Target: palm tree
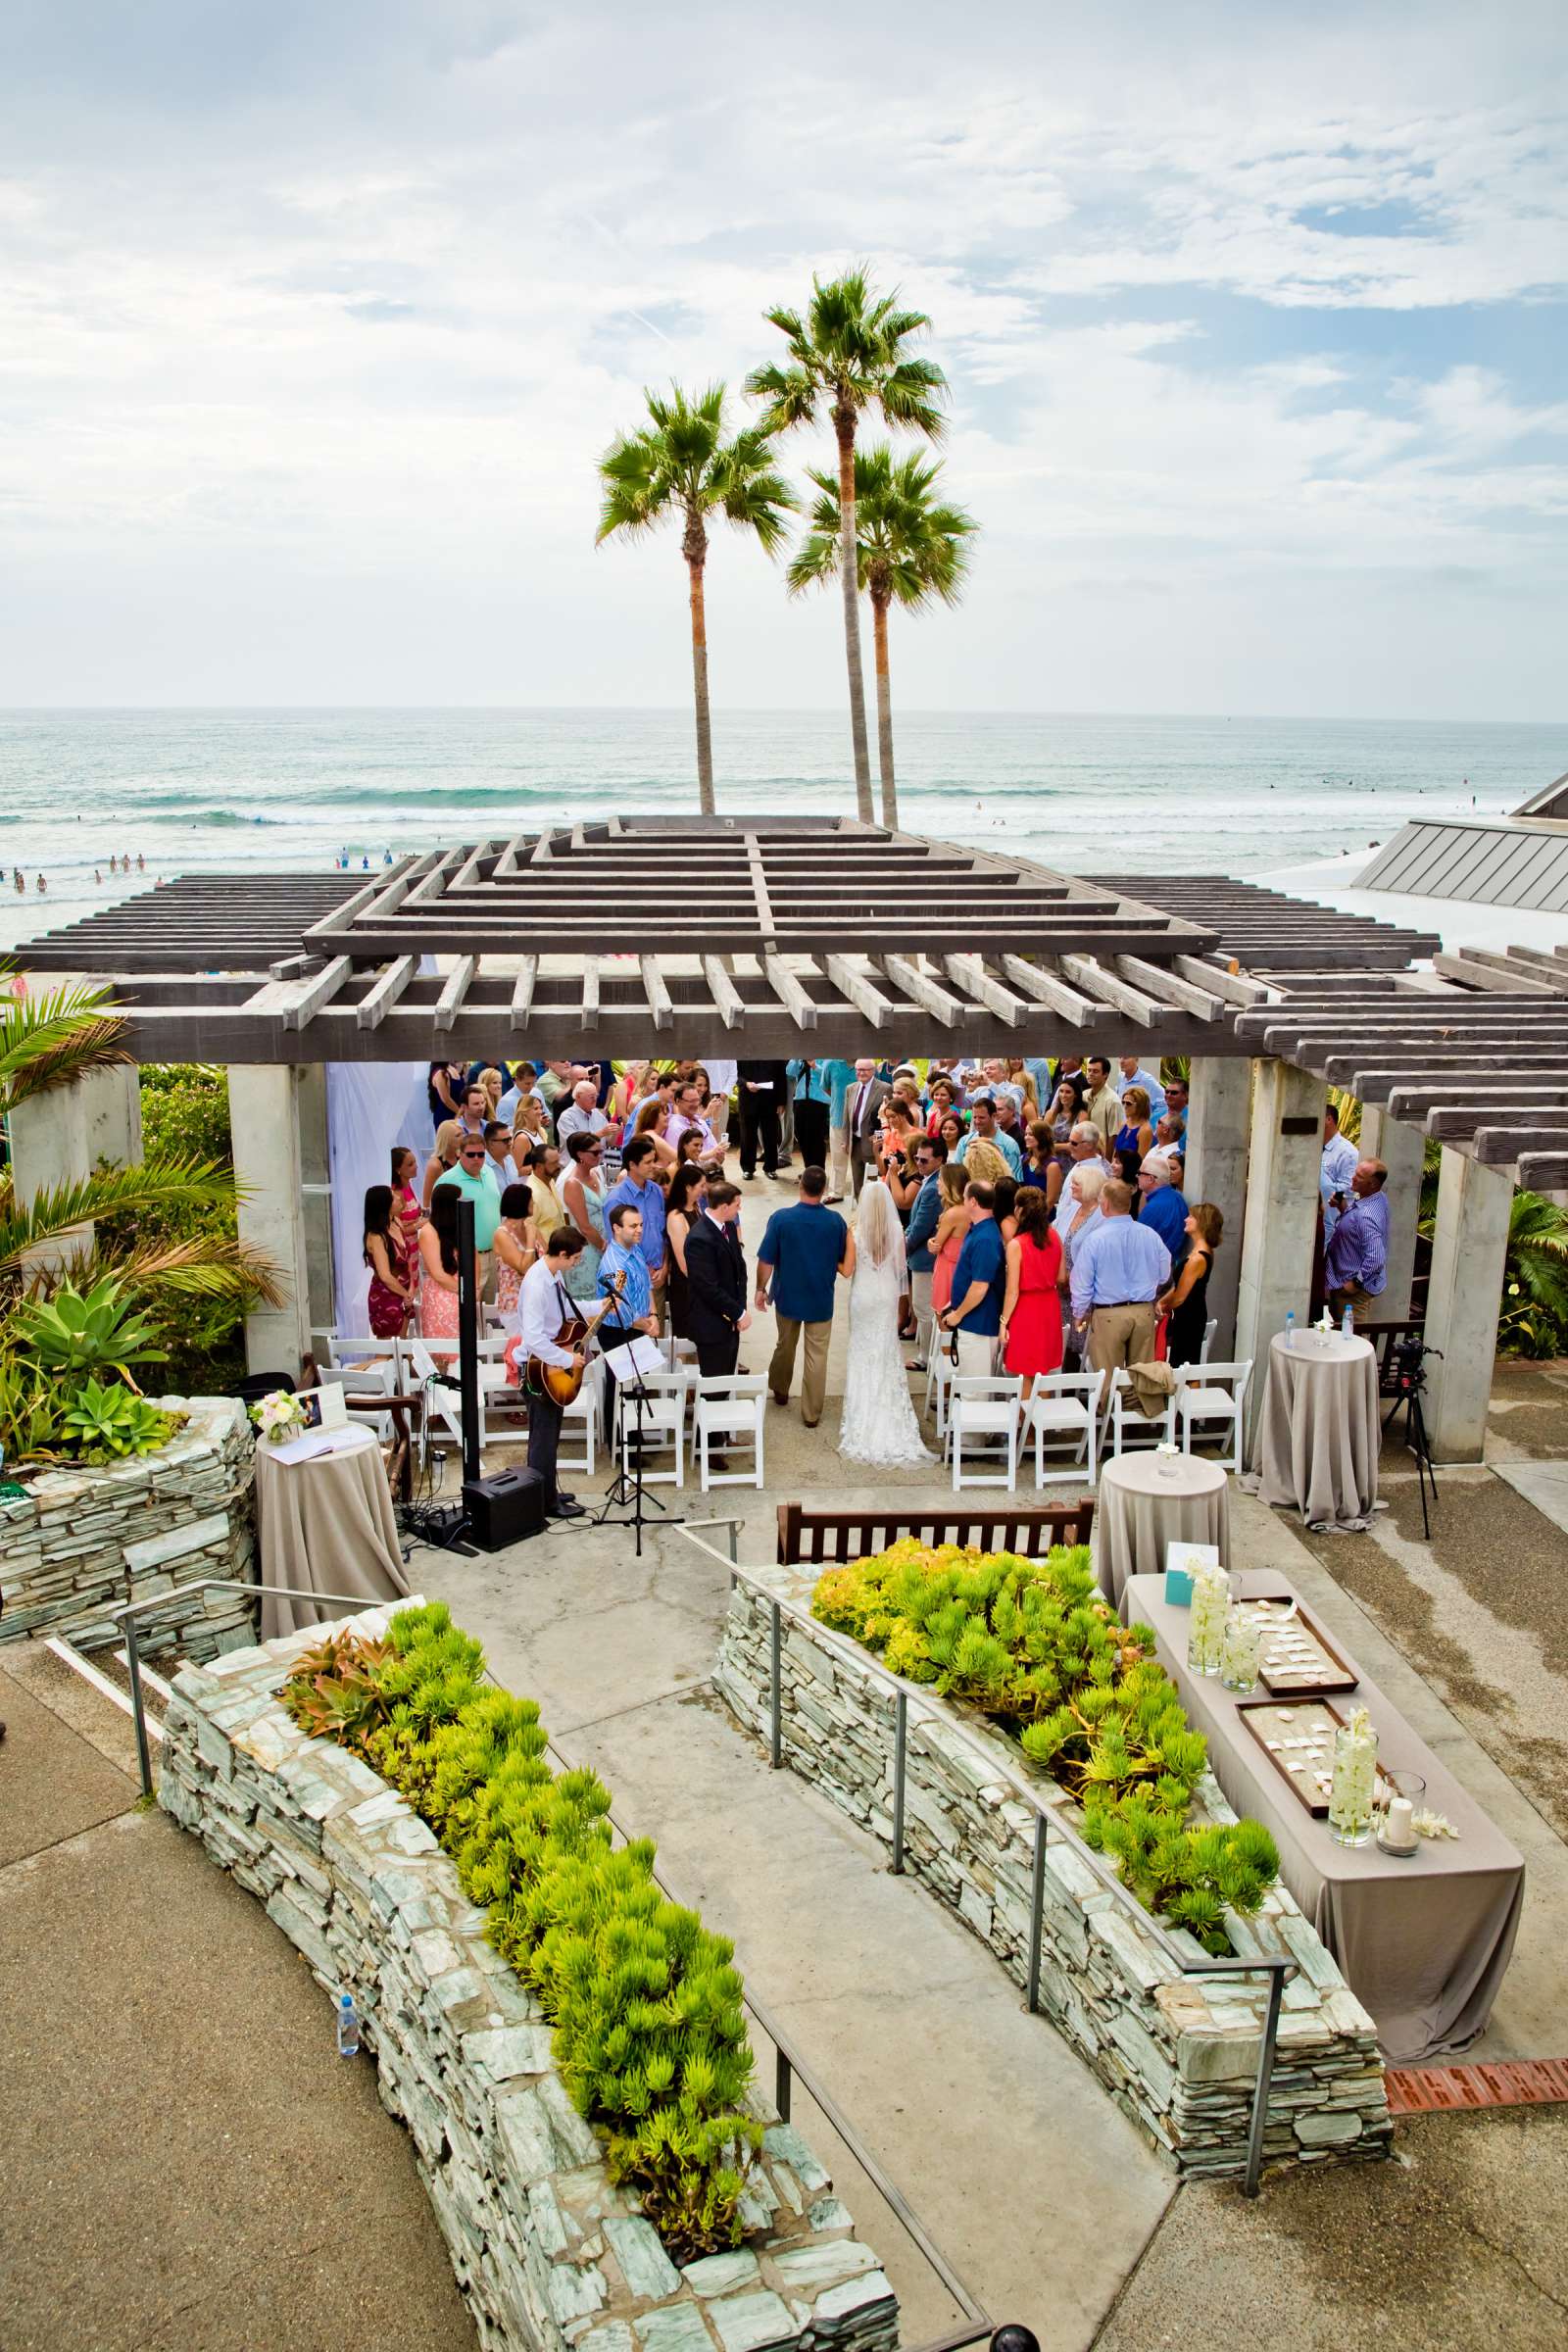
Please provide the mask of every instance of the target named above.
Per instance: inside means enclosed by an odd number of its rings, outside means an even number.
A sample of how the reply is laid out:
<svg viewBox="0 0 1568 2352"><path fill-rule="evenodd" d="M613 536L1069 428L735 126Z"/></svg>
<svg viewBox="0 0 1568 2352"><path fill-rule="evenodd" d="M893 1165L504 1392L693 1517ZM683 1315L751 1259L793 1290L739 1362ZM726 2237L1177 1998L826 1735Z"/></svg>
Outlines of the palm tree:
<svg viewBox="0 0 1568 2352"><path fill-rule="evenodd" d="M962 509L936 500L932 494L943 465L914 453L898 462L886 444L853 455L858 586L868 594L872 606L883 824L891 830L898 826L888 651L888 614L893 600L915 612L937 598L950 605L957 602L969 566L967 541L979 526ZM808 469L820 494L810 513L811 529L788 568L788 586L794 594L827 582L841 569L842 516L837 479L827 472Z"/></svg>
<svg viewBox="0 0 1568 2352"><path fill-rule="evenodd" d="M640 533L671 514L683 518L681 546L689 576L699 791L702 814L714 814L704 580L709 540L706 519L711 513L754 534L765 553L772 556L785 538L785 516L798 504L785 478L775 468L769 430L749 426L727 441L724 436L725 385L717 382L693 399L675 385L666 400L645 390L650 426L617 437L599 464L604 499L597 543L615 532Z"/></svg>
<svg viewBox="0 0 1568 2352"><path fill-rule="evenodd" d="M858 420L863 411L876 408L888 424L938 441L945 428L946 377L933 362L908 356L906 345L931 324L925 314L900 309L897 295L874 295L864 269L857 269L826 284L816 277L806 317L782 307L765 314L788 341L789 365L760 367L748 377L747 392L765 403L763 427L778 433L816 420L823 411L831 417L837 440L841 575L858 818L874 822L860 656L856 518L855 449Z"/></svg>
<svg viewBox="0 0 1568 2352"><path fill-rule="evenodd" d="M182 1208L205 1209L235 1199L233 1173L213 1160L158 1158L41 1187L24 1206L17 1200L10 1165L0 1172L0 1323L21 1295L112 1273L124 1292L168 1300L172 1297L277 1304L281 1296L271 1262L223 1233L163 1243L137 1242L135 1220ZM0 995L0 1110L9 1112L47 1091L129 1062L124 1020L113 1011L109 990L74 984L32 996ZM118 1226L128 1238L117 1242L100 1229L89 1246L85 1228Z"/></svg>

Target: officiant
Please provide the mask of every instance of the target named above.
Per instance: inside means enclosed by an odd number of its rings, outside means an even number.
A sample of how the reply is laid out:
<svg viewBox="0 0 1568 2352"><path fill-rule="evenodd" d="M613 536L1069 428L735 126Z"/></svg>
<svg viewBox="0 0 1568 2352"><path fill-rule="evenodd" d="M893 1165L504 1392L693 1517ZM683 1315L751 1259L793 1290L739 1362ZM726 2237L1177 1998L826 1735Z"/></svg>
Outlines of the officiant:
<svg viewBox="0 0 1568 2352"><path fill-rule="evenodd" d="M769 1177L777 1175L780 1150L780 1114L784 1107L789 1074L785 1060L749 1059L737 1061L737 1101L740 1134L740 1154L743 1176L750 1181L755 1175L760 1145L764 1173Z"/></svg>
<svg viewBox="0 0 1568 2352"><path fill-rule="evenodd" d="M746 1263L739 1226L741 1196L736 1186L721 1181L710 1185L702 1210L692 1220L686 1239L687 1282L687 1330L697 1348L699 1372L704 1378L733 1374L737 1364L740 1335L749 1327Z"/></svg>

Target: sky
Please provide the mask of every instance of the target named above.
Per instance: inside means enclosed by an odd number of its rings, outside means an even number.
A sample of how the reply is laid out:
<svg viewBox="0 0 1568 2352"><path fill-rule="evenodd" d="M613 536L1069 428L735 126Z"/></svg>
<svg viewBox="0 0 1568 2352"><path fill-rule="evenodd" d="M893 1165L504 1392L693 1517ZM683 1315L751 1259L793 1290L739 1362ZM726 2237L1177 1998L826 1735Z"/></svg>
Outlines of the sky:
<svg viewBox="0 0 1568 2352"><path fill-rule="evenodd" d="M927 346L953 387L943 485L981 524L962 607L894 623L894 696L916 708L1559 720L1568 714L1568 19L1559 0L1117 5L846 6L526 6L481 0L9 0L0 22L0 705L682 705L690 690L686 583L676 533L595 548L597 458L653 386L727 380L740 423L746 371L783 350L763 312L854 260L933 319ZM843 649L836 596L793 600L755 543L720 532L707 567L714 705L822 709L843 700ZM780 446L791 475L831 456L826 435L802 430Z"/></svg>

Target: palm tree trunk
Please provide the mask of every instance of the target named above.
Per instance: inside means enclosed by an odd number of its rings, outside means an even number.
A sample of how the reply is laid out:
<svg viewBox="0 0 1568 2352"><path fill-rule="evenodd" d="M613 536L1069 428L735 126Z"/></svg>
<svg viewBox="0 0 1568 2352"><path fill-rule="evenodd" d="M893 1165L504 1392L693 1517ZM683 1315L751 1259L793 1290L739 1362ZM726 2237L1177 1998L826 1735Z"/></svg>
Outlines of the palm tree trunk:
<svg viewBox="0 0 1568 2352"><path fill-rule="evenodd" d="M833 412L838 444L840 506L840 554L853 745L858 818L869 825L874 821L863 688L859 618L854 462L856 420L854 411L841 405Z"/></svg>
<svg viewBox="0 0 1568 2352"><path fill-rule="evenodd" d="M898 816L894 762L888 642L888 600L873 594L874 655L877 701L878 741L883 825L890 830L898 830Z"/></svg>
<svg viewBox="0 0 1568 2352"><path fill-rule="evenodd" d="M682 546L689 569L691 629L700 813L709 817L715 813L711 746L704 587L707 536L700 515L695 513L689 514Z"/></svg>

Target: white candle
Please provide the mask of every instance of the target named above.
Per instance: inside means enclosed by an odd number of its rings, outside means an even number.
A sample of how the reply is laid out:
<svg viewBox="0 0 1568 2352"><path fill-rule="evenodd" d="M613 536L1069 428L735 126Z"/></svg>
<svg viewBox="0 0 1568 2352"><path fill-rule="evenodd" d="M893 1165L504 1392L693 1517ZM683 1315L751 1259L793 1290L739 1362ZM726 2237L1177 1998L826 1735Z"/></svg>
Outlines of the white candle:
<svg viewBox="0 0 1568 2352"><path fill-rule="evenodd" d="M1384 1843L1392 1849L1403 1853L1414 1849L1416 1839L1413 1824L1413 1805L1410 1799L1396 1794L1388 1806L1384 1834Z"/></svg>

